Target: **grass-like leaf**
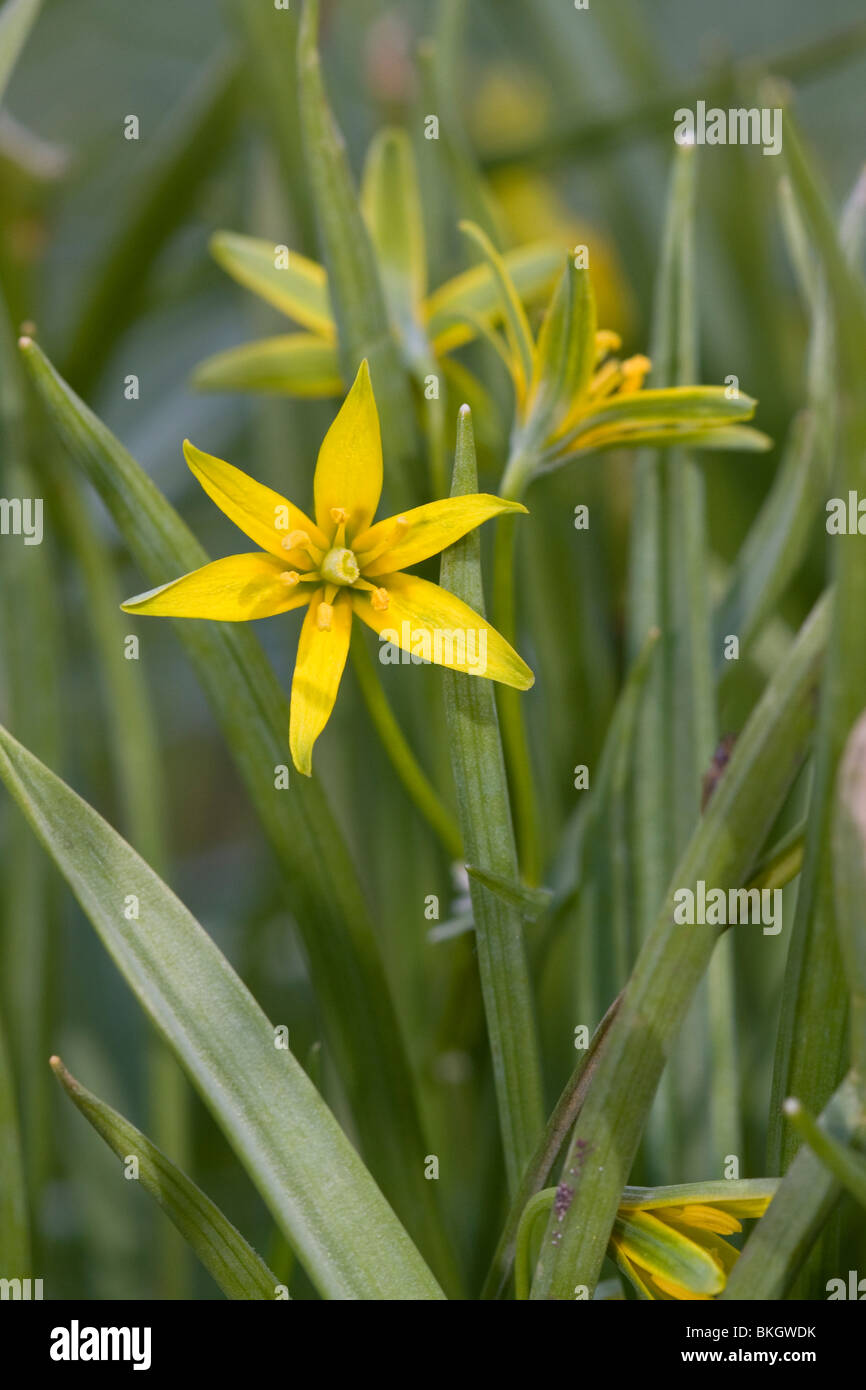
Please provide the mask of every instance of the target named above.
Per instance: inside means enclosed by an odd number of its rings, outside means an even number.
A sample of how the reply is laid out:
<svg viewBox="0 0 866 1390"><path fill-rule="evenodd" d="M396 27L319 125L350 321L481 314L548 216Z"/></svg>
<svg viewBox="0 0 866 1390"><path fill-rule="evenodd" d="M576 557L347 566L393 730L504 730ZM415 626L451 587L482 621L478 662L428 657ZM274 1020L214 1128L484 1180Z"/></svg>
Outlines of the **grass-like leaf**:
<svg viewBox="0 0 866 1390"><path fill-rule="evenodd" d="M473 877L470 883L479 964L509 1186L513 1193L543 1128L541 1073L521 911ZM445 670L443 677L459 814L467 861L513 883L520 880L493 688L489 681ZM483 615L484 606L478 533L472 533L444 552L441 568L441 584ZM477 475L470 412L466 406L460 412L452 496L477 491Z"/></svg>
<svg viewBox="0 0 866 1390"><path fill-rule="evenodd" d="M210 937L156 874L96 812L4 730L0 729L0 776L57 865L140 1004L177 1055L323 1295L330 1298L439 1298L436 1282L334 1118L300 1066Z"/></svg>
<svg viewBox="0 0 866 1390"><path fill-rule="evenodd" d="M228 1298L250 1300L272 1300L280 1295L280 1282L239 1232L205 1193L134 1125L87 1089L69 1073L59 1057L50 1058L51 1069L71 1101L123 1163L135 1157L138 1166L136 1178L143 1188L160 1206Z"/></svg>

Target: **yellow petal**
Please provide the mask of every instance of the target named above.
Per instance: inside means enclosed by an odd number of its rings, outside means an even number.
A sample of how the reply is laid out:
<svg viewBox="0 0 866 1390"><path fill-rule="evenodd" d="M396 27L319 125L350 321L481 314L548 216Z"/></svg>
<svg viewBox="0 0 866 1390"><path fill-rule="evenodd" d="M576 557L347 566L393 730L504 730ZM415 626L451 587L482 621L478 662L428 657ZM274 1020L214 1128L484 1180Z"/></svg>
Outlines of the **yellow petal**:
<svg viewBox="0 0 866 1390"><path fill-rule="evenodd" d="M193 375L193 385L204 390L268 392L305 398L335 397L343 394L335 345L309 333L295 333L254 341L219 352L198 364Z"/></svg>
<svg viewBox="0 0 866 1390"><path fill-rule="evenodd" d="M374 607L370 593L352 590L352 601L357 615L385 640L425 660L474 675L481 675L521 690L528 689L534 682L532 671L501 635L461 600L437 585L413 575L398 573L380 577L379 595L384 589L388 596L388 608Z"/></svg>
<svg viewBox="0 0 866 1390"><path fill-rule="evenodd" d="M211 251L215 259L237 281L313 332L331 342L336 341L336 329L331 310L326 270L293 250L283 257L277 255L279 249L274 243L238 234L223 231L215 233L211 241Z"/></svg>
<svg viewBox="0 0 866 1390"><path fill-rule="evenodd" d="M738 1233L742 1230L741 1222L727 1210L708 1204L691 1204L678 1208L660 1209L657 1214L663 1219L669 1220L680 1226L710 1231L722 1235Z"/></svg>
<svg viewBox="0 0 866 1390"><path fill-rule="evenodd" d="M364 552L376 551L393 530L397 519L391 518L380 522L355 538L354 547L364 575L371 577L404 569L446 548L491 517L507 512L526 512L524 505L486 494L474 494L440 500L416 508L403 514L406 525L396 542L368 564L363 563Z"/></svg>
<svg viewBox="0 0 866 1390"><path fill-rule="evenodd" d="M352 618L352 607L346 592L338 593L328 615L329 627L320 626L319 606L324 606L324 589L316 589L302 627L291 693L290 722L290 747L295 767L306 776L311 775L313 745L327 723L334 705L348 652Z"/></svg>
<svg viewBox="0 0 866 1390"><path fill-rule="evenodd" d="M326 435L319 452L314 481L315 508L318 525L331 536L334 529L331 510L339 507L349 513L346 531L348 539L370 526L382 491L383 466L379 419L366 359L363 360L350 391Z"/></svg>
<svg viewBox="0 0 866 1390"><path fill-rule="evenodd" d="M302 511L276 492L255 480L238 468L200 450L185 439L183 447L188 466L212 501L251 539L263 549L295 568L310 569L311 561L305 552L293 551L287 553L281 542L292 531L305 530L315 544L326 549L329 541Z"/></svg>
<svg viewBox="0 0 866 1390"><path fill-rule="evenodd" d="M725 1274L711 1253L689 1235L643 1210L627 1210L620 1208L614 1230L622 1249L629 1259L668 1291L672 1285L699 1294L716 1294L725 1287ZM680 1298L686 1294L673 1294Z"/></svg>
<svg viewBox="0 0 866 1390"><path fill-rule="evenodd" d="M270 616L289 611L309 601L311 585L290 585L280 577L288 572L286 563L259 551L220 559L178 579L129 599L121 605L125 611L150 615L211 619L225 621L243 621Z"/></svg>
<svg viewBox="0 0 866 1390"><path fill-rule="evenodd" d="M706 1293L696 1292L686 1287L655 1274L652 1278L654 1284L664 1293L668 1294L671 1299L681 1301L712 1301L714 1296Z"/></svg>

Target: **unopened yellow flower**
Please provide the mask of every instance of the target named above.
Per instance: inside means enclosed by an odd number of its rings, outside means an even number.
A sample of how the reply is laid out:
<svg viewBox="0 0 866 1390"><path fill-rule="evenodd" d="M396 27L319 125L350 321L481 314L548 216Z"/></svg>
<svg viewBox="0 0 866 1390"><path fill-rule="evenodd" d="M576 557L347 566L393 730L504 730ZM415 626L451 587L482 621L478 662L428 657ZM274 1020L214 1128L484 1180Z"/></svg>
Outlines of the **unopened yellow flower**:
<svg viewBox="0 0 866 1390"><path fill-rule="evenodd" d="M722 1291L740 1252L724 1238L742 1231L742 1219L762 1217L779 1184L776 1179L693 1184L653 1189L625 1189L610 1241L610 1252L643 1300L712 1300Z"/></svg>
<svg viewBox="0 0 866 1390"><path fill-rule="evenodd" d="M770 446L766 435L745 425L755 412L756 401L735 387L689 386L644 389L651 362L641 353L622 360L616 356L622 342L615 332L598 329L592 278L587 267L568 258L536 337L506 264L482 229L469 221L460 225L480 249L495 278L500 296L504 333L486 323L480 330L499 354L511 376L516 400L510 457L501 489L506 496L520 496L533 477L592 451L643 444L761 450Z"/></svg>
<svg viewBox="0 0 866 1390"><path fill-rule="evenodd" d="M778 1188L778 1178L715 1181L650 1189L627 1187L623 1191L607 1251L632 1284L641 1300L711 1300L721 1293L740 1252L724 1238L742 1231L742 1219L762 1217ZM529 1298L533 1237L540 1214L552 1212L553 1232L545 1237L557 1245L562 1238L558 1225L565 1220L574 1198L574 1187L566 1180L559 1187L540 1190L528 1201L518 1226L515 1248L515 1298Z"/></svg>
<svg viewBox="0 0 866 1390"><path fill-rule="evenodd" d="M523 690L533 685L533 673L508 643L466 604L434 583L401 571L437 553L492 516L527 509L492 495L476 494L435 501L373 525L383 483L382 448L377 410L366 360L319 450L314 480L315 522L288 500L236 468L184 442L184 453L191 471L214 502L261 550L215 561L187 575L124 602L123 609L138 614L239 621L271 616L306 606L292 686L289 740L295 767L310 776L313 746L333 710L348 651L353 613L393 645L456 670L487 677Z"/></svg>

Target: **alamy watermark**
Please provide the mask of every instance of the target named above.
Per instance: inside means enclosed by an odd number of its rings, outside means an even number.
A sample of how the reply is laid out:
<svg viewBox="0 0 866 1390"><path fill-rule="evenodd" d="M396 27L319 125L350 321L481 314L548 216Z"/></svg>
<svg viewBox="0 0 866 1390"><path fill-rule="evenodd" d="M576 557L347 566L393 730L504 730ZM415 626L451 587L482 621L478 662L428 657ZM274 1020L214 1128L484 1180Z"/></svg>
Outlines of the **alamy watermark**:
<svg viewBox="0 0 866 1390"><path fill-rule="evenodd" d="M0 536L7 536L11 535L23 537L25 545L40 545L43 539L43 498L0 498Z"/></svg>
<svg viewBox="0 0 866 1390"><path fill-rule="evenodd" d="M675 127L674 140L681 145L759 145L763 147L763 155L778 156L782 150L782 108L708 108L705 101L699 100L694 108L678 108L674 114Z"/></svg>
<svg viewBox="0 0 866 1390"><path fill-rule="evenodd" d="M487 667L487 631L483 628L428 629L413 626L410 620L403 620L399 630L395 628L382 628L379 633L380 642L379 659L382 664L411 664L433 663L467 670L474 674L483 675Z"/></svg>
<svg viewBox="0 0 866 1390"><path fill-rule="evenodd" d="M675 890L673 897L674 904L673 921L679 925L701 925L724 926L742 924L762 925L764 935L776 935L782 930L782 905L783 895L781 889L734 889L708 888L705 881L699 879L694 889L682 888Z"/></svg>

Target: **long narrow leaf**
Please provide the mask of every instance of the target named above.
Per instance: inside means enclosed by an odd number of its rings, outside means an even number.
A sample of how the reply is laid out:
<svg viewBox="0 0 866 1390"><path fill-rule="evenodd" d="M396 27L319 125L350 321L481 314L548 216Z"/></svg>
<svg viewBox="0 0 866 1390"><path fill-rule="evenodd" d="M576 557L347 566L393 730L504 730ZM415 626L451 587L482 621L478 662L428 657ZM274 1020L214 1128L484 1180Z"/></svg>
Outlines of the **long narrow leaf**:
<svg viewBox="0 0 866 1390"><path fill-rule="evenodd" d="M136 1180L161 1207L223 1292L231 1299L273 1299L278 1296L280 1282L238 1231L211 1200L135 1126L78 1082L67 1070L58 1056L50 1059L51 1068L70 1100L126 1166L131 1157L137 1160Z"/></svg>
<svg viewBox="0 0 866 1390"><path fill-rule="evenodd" d="M479 963L509 1187L514 1192L543 1126L540 1066L521 912L473 877L470 882ZM443 676L460 822L467 861L515 882L519 874L493 688L489 681L446 671ZM484 610L478 534L472 533L443 554L441 583L481 614ZM452 496L478 490L470 410L464 406L460 414Z"/></svg>
<svg viewBox="0 0 866 1390"><path fill-rule="evenodd" d="M0 776L60 870L137 999L181 1061L322 1293L329 1298L437 1298L438 1286L345 1135L290 1051L279 1046L274 1028L206 932L151 869L94 810L4 730L0 729Z"/></svg>

